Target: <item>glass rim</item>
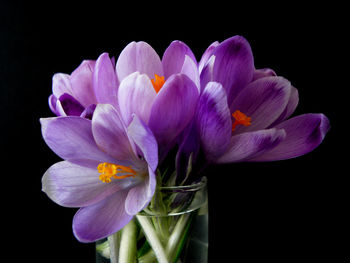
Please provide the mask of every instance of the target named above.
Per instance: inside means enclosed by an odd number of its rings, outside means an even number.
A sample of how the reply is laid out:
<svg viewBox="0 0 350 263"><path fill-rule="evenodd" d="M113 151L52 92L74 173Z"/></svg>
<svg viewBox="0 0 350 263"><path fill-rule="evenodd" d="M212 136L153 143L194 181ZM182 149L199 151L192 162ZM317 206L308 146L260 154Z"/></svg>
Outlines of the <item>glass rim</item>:
<svg viewBox="0 0 350 263"><path fill-rule="evenodd" d="M168 186L163 186L159 187L159 190L162 191L169 191L173 190L180 191L197 191L205 187L206 187L207 183L207 179L204 175L199 182L192 184L188 185Z"/></svg>

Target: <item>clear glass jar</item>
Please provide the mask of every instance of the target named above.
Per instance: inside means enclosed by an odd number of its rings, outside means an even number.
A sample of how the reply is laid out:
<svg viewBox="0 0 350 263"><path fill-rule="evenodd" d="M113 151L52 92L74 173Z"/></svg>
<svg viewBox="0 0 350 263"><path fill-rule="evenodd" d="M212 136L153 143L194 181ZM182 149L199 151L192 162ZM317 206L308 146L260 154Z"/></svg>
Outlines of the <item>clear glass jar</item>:
<svg viewBox="0 0 350 263"><path fill-rule="evenodd" d="M207 191L207 181L205 177L199 182L191 185L179 186L160 187L156 190L155 195L150 204L142 211L125 227L107 239L101 240L96 243L96 262L101 263L132 263L136 262L145 263L157 262L164 263L183 263L187 262L196 263L203 263L207 262L208 250L208 226Z"/></svg>

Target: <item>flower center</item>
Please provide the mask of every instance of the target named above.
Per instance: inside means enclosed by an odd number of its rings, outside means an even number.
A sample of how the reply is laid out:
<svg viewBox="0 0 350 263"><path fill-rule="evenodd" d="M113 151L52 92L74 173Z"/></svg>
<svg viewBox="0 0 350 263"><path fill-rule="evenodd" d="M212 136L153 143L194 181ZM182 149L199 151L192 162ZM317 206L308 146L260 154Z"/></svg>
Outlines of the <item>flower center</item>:
<svg viewBox="0 0 350 263"><path fill-rule="evenodd" d="M155 78L153 79L151 79L152 84L156 92L158 93L160 89L161 89L165 82L165 80L164 76L160 76L156 74L155 73Z"/></svg>
<svg viewBox="0 0 350 263"><path fill-rule="evenodd" d="M111 181L111 177L115 178L116 179L123 179L129 177L135 177L136 175L136 171L130 167L104 162L105 163L100 163L97 168L97 169L100 174L99 178L102 182L106 183L110 183ZM120 175L117 174L119 173Z"/></svg>
<svg viewBox="0 0 350 263"><path fill-rule="evenodd" d="M238 110L236 110L232 115L235 120L233 124L232 125L232 131L234 131L237 125L251 126L251 117L249 117L240 111Z"/></svg>

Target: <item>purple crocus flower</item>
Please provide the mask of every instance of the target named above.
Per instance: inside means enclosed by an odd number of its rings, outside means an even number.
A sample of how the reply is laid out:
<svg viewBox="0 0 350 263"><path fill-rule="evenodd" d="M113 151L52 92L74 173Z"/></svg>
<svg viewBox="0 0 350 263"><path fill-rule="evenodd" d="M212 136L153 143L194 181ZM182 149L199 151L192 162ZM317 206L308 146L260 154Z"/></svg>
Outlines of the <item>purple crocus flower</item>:
<svg viewBox="0 0 350 263"><path fill-rule="evenodd" d="M255 69L251 48L248 42L241 36L235 36L220 43L214 42L203 55L199 64L201 92L197 107L196 114L191 126L187 130L187 137L181 145L178 153L177 162L179 169L178 173L184 173L188 158L192 152L196 157L199 152L203 152L207 163L229 163L246 161L253 162L282 160L296 157L310 152L320 144L329 129L329 121L324 114L305 114L288 119L294 111L298 103L298 92L286 78L277 76L272 69Z"/></svg>
<svg viewBox="0 0 350 263"><path fill-rule="evenodd" d="M114 66L114 58L110 59L107 53L102 53L97 60L84 60L77 69L74 70L71 75L60 73L55 74L52 79L52 94L49 98L49 105L53 113L54 113L58 116L79 116L89 118L91 119L92 115L97 103L108 103L114 105L117 109L117 95L119 83Z"/></svg>
<svg viewBox="0 0 350 263"><path fill-rule="evenodd" d="M199 96L199 74L196 60L191 50L183 43L179 41L174 41L166 50L161 61L157 54L151 46L144 42L131 42L121 53L116 64L116 70L118 78L121 82L118 91L118 102L121 114L126 124L130 123L132 114L138 115L150 128L154 134L158 143L160 158L162 159L167 152L174 144L176 139L193 118L197 101Z"/></svg>
<svg viewBox="0 0 350 263"><path fill-rule="evenodd" d="M65 160L52 165L46 172L42 180L43 190L55 203L67 207L80 207L73 220L73 231L78 240L85 242L92 242L111 235L126 225L134 215L144 208L150 201L154 193L156 184L155 173L158 163L157 144L151 130L134 114L129 125L125 126L118 111L111 104L98 104L94 113L92 120L75 116L49 118L41 119L43 137L48 146L59 156Z"/></svg>

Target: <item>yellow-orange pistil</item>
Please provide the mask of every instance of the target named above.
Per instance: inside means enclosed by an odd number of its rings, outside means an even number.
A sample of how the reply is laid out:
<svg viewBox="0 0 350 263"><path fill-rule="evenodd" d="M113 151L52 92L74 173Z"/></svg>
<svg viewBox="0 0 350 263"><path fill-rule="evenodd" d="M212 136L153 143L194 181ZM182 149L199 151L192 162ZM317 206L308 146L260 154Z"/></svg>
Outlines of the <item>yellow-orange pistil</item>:
<svg viewBox="0 0 350 263"><path fill-rule="evenodd" d="M111 177L115 178L116 179L123 179L129 177L135 177L137 172L130 167L129 167L106 162L102 163L100 163L97 168L97 169L100 174L99 178L102 182L106 183L110 183L111 181ZM118 175L119 172L122 175Z"/></svg>
<svg viewBox="0 0 350 263"><path fill-rule="evenodd" d="M152 84L156 92L158 93L164 84L165 83L165 79L164 76L160 76L156 74L155 73L155 78L153 79L151 79Z"/></svg>
<svg viewBox="0 0 350 263"><path fill-rule="evenodd" d="M247 126L251 125L251 117L249 117L240 111L238 110L236 110L232 115L235 120L233 124L232 125L232 131L234 131L237 125L242 125Z"/></svg>

